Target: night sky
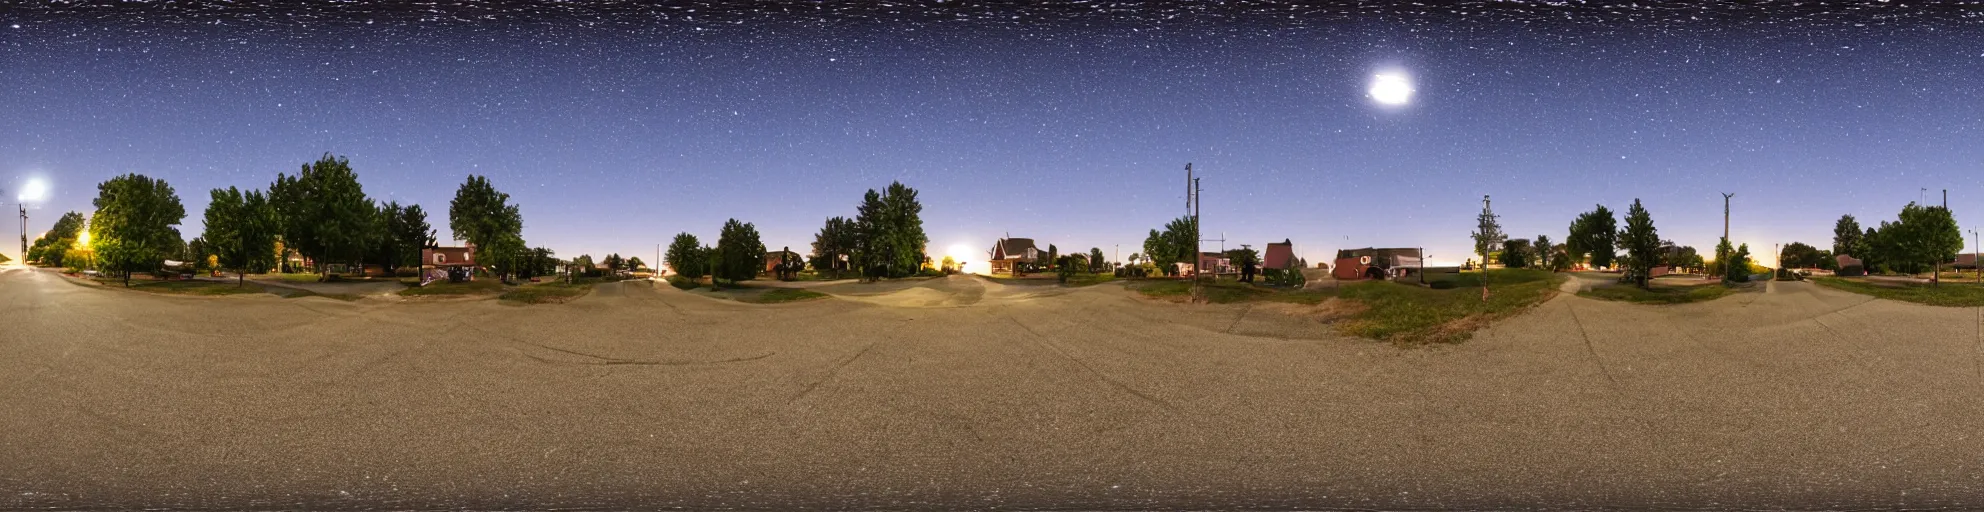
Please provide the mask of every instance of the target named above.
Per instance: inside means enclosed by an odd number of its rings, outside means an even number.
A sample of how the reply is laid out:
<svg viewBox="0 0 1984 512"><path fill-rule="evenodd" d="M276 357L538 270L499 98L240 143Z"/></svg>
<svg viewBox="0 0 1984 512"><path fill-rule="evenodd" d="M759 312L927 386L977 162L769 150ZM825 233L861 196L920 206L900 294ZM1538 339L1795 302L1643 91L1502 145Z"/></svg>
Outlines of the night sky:
<svg viewBox="0 0 1984 512"><path fill-rule="evenodd" d="M211 187L260 187L326 152L348 157L370 196L424 205L445 240L447 201L468 174L485 174L523 208L527 242L569 256L615 252L647 259L675 232L689 231L712 243L724 218L755 222L767 246L804 252L825 217L852 216L863 191L899 180L920 191L932 257L954 254L976 263L1004 232L1075 250L1137 252L1147 231L1184 212L1184 164L1203 176L1204 231L1232 247L1291 239L1314 262L1345 246L1425 246L1435 261L1461 261L1485 193L1511 236L1563 238L1572 217L1600 202L1622 213L1634 198L1643 199L1663 237L1710 253L1721 228L1721 192L1735 192L1733 234L1769 264L1771 243L1801 241L1829 249L1834 219L1848 213L1873 226L1925 194L1936 203L1943 188L1967 236L1984 218L1984 2L1771 4L1760 7L1655 2L1660 8L1504 2L1298 6L1275 2L1143 3L1082 2L1025 8L968 2L679 4L466 2L430 8L383 2L239 2L220 8L137 2L44 2L0 12L0 200L12 212L16 193L31 178L50 184L49 199L31 206L31 238L66 210L89 212L96 182L131 171L169 180L189 209L182 233L196 237ZM1368 90L1379 73L1409 78L1413 91L1406 105L1384 106ZM17 221L8 221L3 252L16 256Z"/></svg>

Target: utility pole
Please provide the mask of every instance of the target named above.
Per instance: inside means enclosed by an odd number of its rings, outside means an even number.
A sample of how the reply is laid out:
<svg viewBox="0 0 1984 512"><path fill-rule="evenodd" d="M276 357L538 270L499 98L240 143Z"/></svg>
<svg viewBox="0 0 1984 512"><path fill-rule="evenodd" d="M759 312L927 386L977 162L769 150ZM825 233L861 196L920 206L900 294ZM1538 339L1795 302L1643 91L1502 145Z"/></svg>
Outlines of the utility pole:
<svg viewBox="0 0 1984 512"><path fill-rule="evenodd" d="M1489 239L1482 242L1482 253L1483 259L1481 268L1482 272L1482 300L1487 301L1490 295L1489 287L1488 254L1493 239ZM1491 202L1489 195L1484 195L1484 216L1490 212ZM1484 238L1488 236L1487 230L1484 228L1482 234ZM1423 252L1421 256L1423 262Z"/></svg>
<svg viewBox="0 0 1984 512"><path fill-rule="evenodd" d="M27 264L28 243L26 235L27 231L26 224L28 220L28 216L24 204L19 205L19 212L21 232L20 238L21 242L20 262L23 266Z"/></svg>
<svg viewBox="0 0 1984 512"><path fill-rule="evenodd" d="M1724 193L1725 203L1725 225L1724 240L1727 241L1729 237L1730 225L1730 199L1736 194L1732 193Z"/></svg>

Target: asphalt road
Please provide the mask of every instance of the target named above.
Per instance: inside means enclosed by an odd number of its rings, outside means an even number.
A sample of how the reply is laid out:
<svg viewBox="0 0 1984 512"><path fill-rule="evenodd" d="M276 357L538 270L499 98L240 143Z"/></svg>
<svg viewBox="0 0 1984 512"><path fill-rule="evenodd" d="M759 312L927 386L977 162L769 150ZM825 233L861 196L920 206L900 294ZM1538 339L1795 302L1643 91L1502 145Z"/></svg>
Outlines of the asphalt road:
<svg viewBox="0 0 1984 512"><path fill-rule="evenodd" d="M1705 304L1654 307L1561 297L1455 346L1410 349L1334 336L1298 307L1180 306L1137 298L1114 284L1071 290L953 278L798 304L746 305L639 283L608 285L571 304L516 306L489 301L414 303L271 297L180 297L80 286L43 271L0 270L0 509L139 508L623 508L1158 509L1195 508L1419 509L1981 508L1984 496L1984 310L1911 306L1789 282Z"/></svg>

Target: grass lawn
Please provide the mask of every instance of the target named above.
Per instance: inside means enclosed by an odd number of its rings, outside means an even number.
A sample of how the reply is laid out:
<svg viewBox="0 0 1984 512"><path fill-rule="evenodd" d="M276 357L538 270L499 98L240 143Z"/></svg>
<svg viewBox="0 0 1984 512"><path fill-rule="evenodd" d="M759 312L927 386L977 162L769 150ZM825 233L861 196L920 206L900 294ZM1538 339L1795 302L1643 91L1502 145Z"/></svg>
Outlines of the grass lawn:
<svg viewBox="0 0 1984 512"><path fill-rule="evenodd" d="M1481 273L1475 272L1445 277L1457 286L1451 289L1435 289L1423 286L1382 281L1349 282L1334 288L1286 290L1222 280L1206 286L1206 298L1212 303L1277 302L1317 305L1334 298L1347 302L1335 326L1344 334L1387 341L1402 345L1459 342L1471 337L1472 332L1492 321L1516 314L1553 296L1564 276L1541 270L1493 270L1488 279L1492 293L1489 300L1483 301L1480 295ZM1155 280L1134 286L1143 295L1161 298L1183 298L1190 296L1191 282L1180 280Z"/></svg>
<svg viewBox="0 0 1984 512"><path fill-rule="evenodd" d="M403 296L450 296L473 295L495 295L504 292L504 285L497 279L490 278L461 283L455 283L444 281L438 281L422 287L410 287L397 293Z"/></svg>
<svg viewBox="0 0 1984 512"><path fill-rule="evenodd" d="M263 287L251 282L241 286L232 281L225 283L206 281L133 281L130 289L155 293L210 296L266 293ZM106 285L122 287L122 280L105 281Z"/></svg>
<svg viewBox="0 0 1984 512"><path fill-rule="evenodd" d="M1205 297L1210 303L1223 304L1254 302L1282 302L1306 304L1317 304L1331 296L1330 290L1291 290L1268 287L1228 280L1220 280L1206 284ZM1133 288L1148 297L1184 300L1190 297L1193 282L1187 279L1153 279L1134 285Z"/></svg>
<svg viewBox="0 0 1984 512"><path fill-rule="evenodd" d="M1071 275L1063 285L1071 287L1078 287L1089 286L1114 281L1116 278L1113 273L1088 273Z"/></svg>
<svg viewBox="0 0 1984 512"><path fill-rule="evenodd" d="M1938 306L1957 307L1973 307L1984 306L1984 287L1973 283L1943 282L1941 286L1931 286L1926 284L1876 283L1859 279L1832 277L1815 277L1811 280L1821 285L1850 292L1873 296L1879 298Z"/></svg>
<svg viewBox="0 0 1984 512"><path fill-rule="evenodd" d="M1647 304L1678 304L1712 300L1734 294L1735 289L1718 284L1695 286L1654 286L1649 289L1643 289L1630 285L1607 286L1579 292L1577 296L1603 300L1620 301Z"/></svg>
<svg viewBox="0 0 1984 512"><path fill-rule="evenodd" d="M285 282L298 283L314 283L320 281L321 275L312 273L273 273L271 274L264 274L262 278Z"/></svg>
<svg viewBox="0 0 1984 512"><path fill-rule="evenodd" d="M588 293L594 287L592 283L578 283L568 284L561 282L539 284L515 287L499 295L500 300L510 301L528 304L561 303L578 298Z"/></svg>
<svg viewBox="0 0 1984 512"><path fill-rule="evenodd" d="M735 301L758 304L769 304L801 301L825 298L830 296L823 293L802 289L778 288L769 290L759 294L738 296Z"/></svg>
<svg viewBox="0 0 1984 512"><path fill-rule="evenodd" d="M1341 332L1401 344L1460 342L1470 338L1473 332L1495 320L1515 315L1555 295L1557 286L1566 277L1547 271L1523 269L1499 269L1490 271L1487 278L1491 292L1489 300L1481 300L1482 272L1469 272L1455 276L1456 289L1439 289L1382 281L1359 282L1346 285L1336 292L1338 297L1357 303L1365 309L1350 315L1338 324Z"/></svg>

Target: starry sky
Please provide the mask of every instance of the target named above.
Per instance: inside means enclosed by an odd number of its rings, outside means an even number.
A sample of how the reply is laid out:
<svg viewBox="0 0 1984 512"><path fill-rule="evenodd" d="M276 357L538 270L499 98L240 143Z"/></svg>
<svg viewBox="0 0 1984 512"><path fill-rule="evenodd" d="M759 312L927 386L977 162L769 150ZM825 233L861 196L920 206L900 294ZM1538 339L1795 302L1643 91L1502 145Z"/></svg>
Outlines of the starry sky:
<svg viewBox="0 0 1984 512"><path fill-rule="evenodd" d="M189 209L181 233L197 236L209 188L260 187L327 152L349 158L369 196L423 205L445 239L447 202L468 174L487 175L523 209L527 242L569 256L615 252L648 258L677 231L713 241L724 218L755 222L767 246L804 252L825 217L851 216L863 192L899 180L920 191L931 254L981 262L992 240L1007 233L1072 250L1137 253L1148 230L1184 213L1184 164L1203 179L1204 232L1232 247L1290 240L1313 262L1346 247L1425 246L1433 261L1462 261L1485 194L1512 236L1563 239L1571 218L1599 203L1622 213L1636 197L1650 210L1663 237L1710 253L1721 228L1722 192L1735 192L1732 234L1770 264L1771 243L1798 241L1829 248L1834 219L1852 213L1868 226L1944 189L1967 236L1984 214L1984 2L1660 3L1654 7L1573 2L1344 3L1322 6L1273 2L1074 2L1021 6L975 2L461 2L435 5L360 0L334 3L251 1L205 6L152 2L31 2L0 14L0 201L13 211L16 192L33 179L50 185L47 199L29 204L31 238L66 210L89 212L96 182L131 171L169 180ZM1369 89L1378 74L1407 77L1413 93L1403 106L1377 102Z"/></svg>

